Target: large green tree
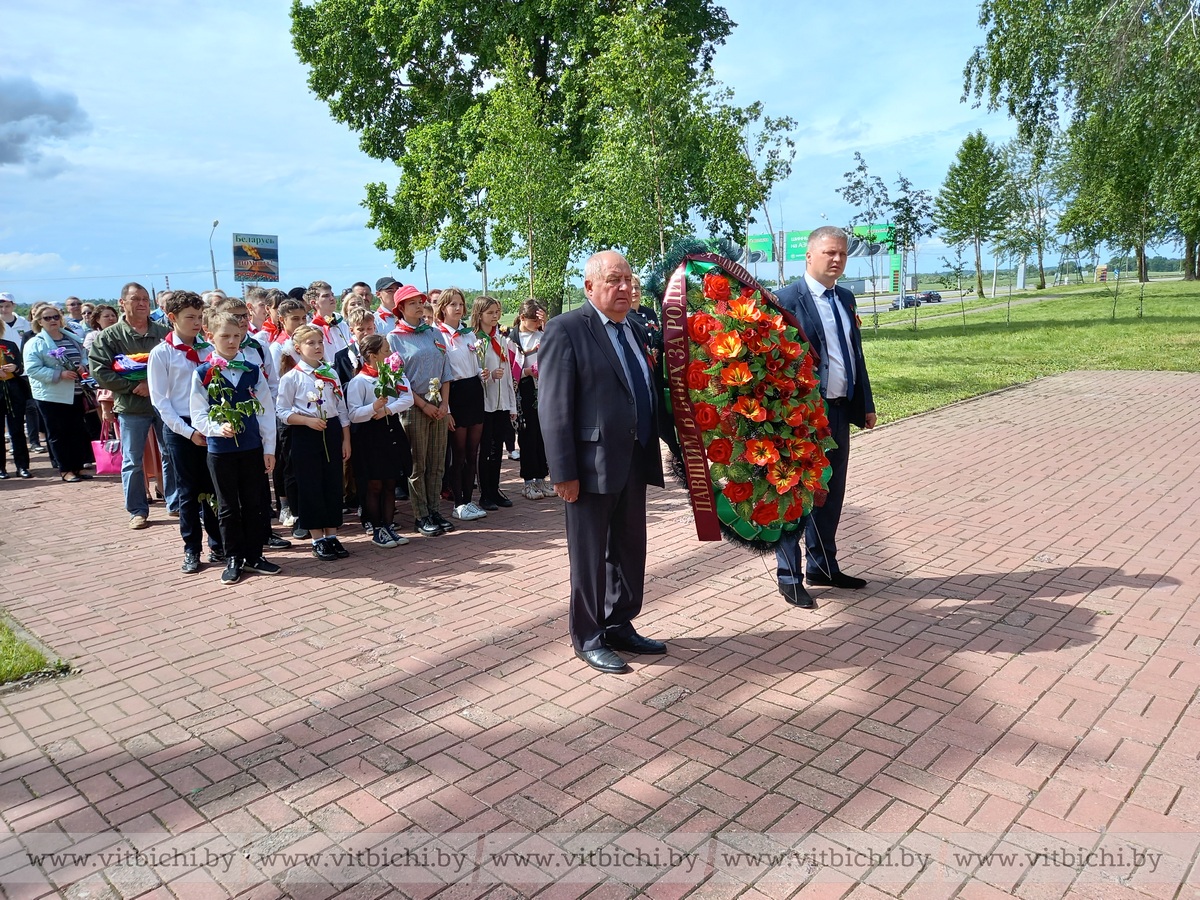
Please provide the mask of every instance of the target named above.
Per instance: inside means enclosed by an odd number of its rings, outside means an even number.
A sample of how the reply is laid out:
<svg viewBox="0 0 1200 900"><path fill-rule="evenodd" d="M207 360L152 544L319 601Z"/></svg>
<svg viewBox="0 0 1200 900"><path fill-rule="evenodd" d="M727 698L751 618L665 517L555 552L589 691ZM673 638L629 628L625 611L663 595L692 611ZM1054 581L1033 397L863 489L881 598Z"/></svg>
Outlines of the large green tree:
<svg viewBox="0 0 1200 900"><path fill-rule="evenodd" d="M955 162L951 164L934 204L934 221L945 234L947 243L952 245L970 242L975 250L976 292L981 298L984 294L982 271L982 245L1000 234L1014 206L1007 184L1005 169L999 153L979 130L967 136L958 150Z"/></svg>
<svg viewBox="0 0 1200 900"><path fill-rule="evenodd" d="M972 96L992 108L1005 108L1017 121L1025 138L1046 134L1061 122L1073 131L1067 152L1080 155L1070 163L1075 172L1082 204L1112 225L1100 239L1131 247L1139 233L1150 234L1147 217L1155 214L1172 227L1193 261L1200 234L1200 121L1197 112L1200 78L1200 4L1178 0L982 0L979 14L986 41L973 52L966 66L964 98Z"/></svg>
<svg viewBox="0 0 1200 900"><path fill-rule="evenodd" d="M487 254L481 242L487 232L469 219L494 215L499 205L493 188L480 195L483 172L471 172L472 161L490 142L488 107L515 78L530 95L518 102L536 101L539 127L546 131L547 164L576 178L596 143L596 84L590 63L604 50L610 15L621 8L608 0L483 4L469 0L319 0L293 0L292 41L301 61L310 68L309 87L327 103L334 118L359 133L361 148L372 157L395 161L400 168L397 187L369 186L367 200L372 222L380 231L379 246L392 251L401 267L411 265L415 253L437 244L446 258L461 258L473 248ZM713 52L733 27L725 11L710 0L657 0L648 6L661 17L665 37L681 43L689 52L684 65L688 83L694 83L709 67ZM587 230L576 204L563 204L553 225L526 216L526 226L549 227L552 242L567 241L572 253L587 246ZM545 260L545 297L560 306L570 253ZM448 244L443 242L446 223L459 225Z"/></svg>
<svg viewBox="0 0 1200 900"><path fill-rule="evenodd" d="M1011 256L1023 259L1031 254L1035 256L1038 274L1037 289L1046 288L1044 257L1054 238L1054 219L1059 198L1053 177L1053 166L1059 146L1042 131L1027 138L1017 137L1000 147L1001 158L1010 179L1014 208L1001 238Z"/></svg>

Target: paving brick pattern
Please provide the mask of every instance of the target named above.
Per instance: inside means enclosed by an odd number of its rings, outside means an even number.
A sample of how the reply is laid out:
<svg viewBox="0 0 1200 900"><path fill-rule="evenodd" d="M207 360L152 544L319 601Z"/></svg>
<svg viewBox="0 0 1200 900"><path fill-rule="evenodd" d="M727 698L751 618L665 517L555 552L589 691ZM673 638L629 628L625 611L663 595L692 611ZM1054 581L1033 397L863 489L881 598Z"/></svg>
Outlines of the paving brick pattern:
<svg viewBox="0 0 1200 900"><path fill-rule="evenodd" d="M128 532L113 478L82 485L10 480L0 485L0 587L5 608L82 673L0 696L0 889L5 897L645 897L964 898L1200 898L1200 770L1196 691L1200 678L1200 376L1175 373L1072 373L981 398L854 437L849 501L840 536L842 565L871 579L865 592L818 589L819 611L795 611L778 597L768 563L727 545L697 543L682 491L653 492L644 633L670 641L668 656L635 658L631 676L601 676L575 660L565 636L567 569L558 501L517 504L448 536L383 551L355 533L346 563L319 563L299 548L274 554L285 575L220 587L216 565L191 578L180 575L178 530L157 505L148 531ZM74 846L126 857L30 864L25 850ZM494 851L548 854L499 859Z"/></svg>

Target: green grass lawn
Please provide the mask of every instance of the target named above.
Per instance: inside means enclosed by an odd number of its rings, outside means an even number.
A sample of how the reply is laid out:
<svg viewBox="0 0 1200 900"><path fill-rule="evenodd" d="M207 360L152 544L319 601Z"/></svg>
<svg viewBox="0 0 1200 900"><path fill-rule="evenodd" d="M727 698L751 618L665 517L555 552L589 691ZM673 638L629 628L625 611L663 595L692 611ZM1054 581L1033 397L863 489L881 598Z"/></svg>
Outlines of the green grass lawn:
<svg viewBox="0 0 1200 900"><path fill-rule="evenodd" d="M0 618L0 684L12 682L32 673L47 670L48 661L44 654L20 639L13 631L7 622Z"/></svg>
<svg viewBox="0 0 1200 900"><path fill-rule="evenodd" d="M1036 301L1011 306L1012 324L1007 324L1005 308L967 314L965 328L961 317L920 321L917 331L900 325L873 331L868 315L863 322L864 347L880 421L891 421L1044 375L1077 370L1153 370L1200 371L1200 284L1183 282L1150 283L1145 290L1143 315L1139 316L1140 285L1123 281L1117 300L1115 322L1111 289L1088 285L1054 291L1065 296L1039 296ZM928 307L932 314L957 310L958 302L945 302Z"/></svg>

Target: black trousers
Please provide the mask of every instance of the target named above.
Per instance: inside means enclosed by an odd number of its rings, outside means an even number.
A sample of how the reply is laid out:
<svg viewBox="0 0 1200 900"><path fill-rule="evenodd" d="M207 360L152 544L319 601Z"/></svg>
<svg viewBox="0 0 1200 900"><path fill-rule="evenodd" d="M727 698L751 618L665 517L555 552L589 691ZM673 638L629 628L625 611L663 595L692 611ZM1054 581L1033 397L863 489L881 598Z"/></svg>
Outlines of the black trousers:
<svg viewBox="0 0 1200 900"><path fill-rule="evenodd" d="M200 496L215 494L209 467L207 446L200 446L164 427L164 451L175 474L178 495L180 532L185 549L199 554L202 546L202 537L206 532L210 549L219 551L223 546L218 516L210 502L201 501Z"/></svg>
<svg viewBox="0 0 1200 900"><path fill-rule="evenodd" d="M262 446L251 449L241 450L230 453L208 453L207 464L218 500L218 520L223 545L226 555L253 560L262 555L261 520L262 479L266 473Z"/></svg>
<svg viewBox="0 0 1200 900"><path fill-rule="evenodd" d="M640 613L643 600L647 529L646 506L645 452L635 442L634 457L629 479L618 494L600 494L581 491L576 502L566 504L566 526L571 586L569 629L573 645L578 651L602 648L605 632L624 638L633 633L632 620Z"/></svg>
<svg viewBox="0 0 1200 900"><path fill-rule="evenodd" d="M45 423L52 456L61 473L79 472L92 455L84 418L82 397L77 393L72 404L37 400L36 404L42 419Z"/></svg>
<svg viewBox="0 0 1200 900"><path fill-rule="evenodd" d="M14 466L19 469L28 469L30 465L30 458L27 440L24 430L24 424L27 395L23 389L13 387L20 379L15 378L0 384L0 432L6 424L11 441ZM0 436L0 470L6 469L6 448L3 440Z"/></svg>
<svg viewBox="0 0 1200 900"><path fill-rule="evenodd" d="M316 431L302 425L290 425L291 465L299 490L299 510L294 509L299 527L310 530L340 527L343 523L343 492L342 427L336 418L328 419L325 431Z"/></svg>
<svg viewBox="0 0 1200 900"><path fill-rule="evenodd" d="M832 575L840 572L837 557L836 535L843 506L847 477L850 435L849 409L845 404L831 405L827 408L831 434L837 446L826 454L831 467L831 476L828 488L828 496L823 506L814 508L811 514L805 518L802 529L782 535L777 545L777 577L780 583L798 583L802 580L801 557L799 546L799 535L804 532L808 560L804 571Z"/></svg>
<svg viewBox="0 0 1200 900"><path fill-rule="evenodd" d="M518 435L521 454L520 463L520 475L523 480L542 479L548 476L549 471L537 407L537 381L531 376L521 377L518 387L521 409L520 429Z"/></svg>
<svg viewBox="0 0 1200 900"><path fill-rule="evenodd" d="M273 474L276 497L281 506L289 508L293 515L299 515L299 502L296 478L291 463L291 453L290 426L279 423L277 427L276 463Z"/></svg>
<svg viewBox="0 0 1200 900"><path fill-rule="evenodd" d="M505 409L493 412L485 412L479 459L479 483L481 500L495 500L500 495L500 475L506 444L512 440L513 432L510 413Z"/></svg>

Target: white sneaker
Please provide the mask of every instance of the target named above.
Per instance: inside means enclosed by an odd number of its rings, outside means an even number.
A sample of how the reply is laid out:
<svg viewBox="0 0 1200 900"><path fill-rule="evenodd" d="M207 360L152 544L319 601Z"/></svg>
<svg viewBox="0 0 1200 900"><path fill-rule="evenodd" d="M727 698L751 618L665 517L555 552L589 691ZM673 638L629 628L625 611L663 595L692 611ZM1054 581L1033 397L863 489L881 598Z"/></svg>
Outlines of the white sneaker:
<svg viewBox="0 0 1200 900"><path fill-rule="evenodd" d="M474 518L483 518L487 517L488 513L472 500L466 505L476 514Z"/></svg>
<svg viewBox="0 0 1200 900"><path fill-rule="evenodd" d="M526 481L522 489L522 495L529 500L539 500L544 498L540 490L534 481Z"/></svg>
<svg viewBox="0 0 1200 900"><path fill-rule="evenodd" d="M284 527L294 527L297 520L295 515L288 508L284 507L281 511L279 519L279 524Z"/></svg>
<svg viewBox="0 0 1200 900"><path fill-rule="evenodd" d="M514 460L515 461L519 460L521 455L519 449L515 449L508 454L510 460Z"/></svg>
<svg viewBox="0 0 1200 900"><path fill-rule="evenodd" d="M453 517L463 521L469 521L481 518L482 510L478 510L472 503L457 505L452 512Z"/></svg>

